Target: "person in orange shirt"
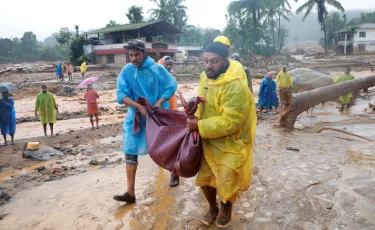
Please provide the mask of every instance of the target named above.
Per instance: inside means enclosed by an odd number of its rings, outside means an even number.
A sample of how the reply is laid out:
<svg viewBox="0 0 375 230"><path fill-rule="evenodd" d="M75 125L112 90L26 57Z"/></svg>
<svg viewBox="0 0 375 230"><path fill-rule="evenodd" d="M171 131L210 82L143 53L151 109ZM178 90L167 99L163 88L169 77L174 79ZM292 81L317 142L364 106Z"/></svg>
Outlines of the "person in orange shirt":
<svg viewBox="0 0 375 230"><path fill-rule="evenodd" d="M87 105L87 109L90 120L92 126L92 130L94 130L95 129L94 124L93 116L95 116L96 126L97 129L99 129L98 107L97 100L99 98L99 94L94 90L93 89L92 85L88 85L87 90L87 91L84 96L85 101L86 99Z"/></svg>
<svg viewBox="0 0 375 230"><path fill-rule="evenodd" d="M157 62L159 64L165 67L165 68L169 73L173 74L175 72L172 70L173 66L173 59L169 56L165 56ZM173 110L178 110L177 98L176 95L173 95L169 100L170 109ZM172 174L171 173L170 183L170 187L175 187L179 185L179 176Z"/></svg>
<svg viewBox="0 0 375 230"><path fill-rule="evenodd" d="M69 79L68 81L72 81L72 78L73 68L72 64L69 63L67 67L67 71Z"/></svg>

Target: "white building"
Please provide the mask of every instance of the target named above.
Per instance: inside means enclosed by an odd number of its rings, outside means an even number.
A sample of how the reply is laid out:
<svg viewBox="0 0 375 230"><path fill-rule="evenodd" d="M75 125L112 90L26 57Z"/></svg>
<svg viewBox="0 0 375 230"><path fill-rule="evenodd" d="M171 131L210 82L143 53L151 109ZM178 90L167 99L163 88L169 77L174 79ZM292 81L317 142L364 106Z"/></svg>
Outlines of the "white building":
<svg viewBox="0 0 375 230"><path fill-rule="evenodd" d="M361 24L352 28L339 31L334 33L334 43L335 49L338 53L345 54L375 54L375 23L364 23L366 24Z"/></svg>

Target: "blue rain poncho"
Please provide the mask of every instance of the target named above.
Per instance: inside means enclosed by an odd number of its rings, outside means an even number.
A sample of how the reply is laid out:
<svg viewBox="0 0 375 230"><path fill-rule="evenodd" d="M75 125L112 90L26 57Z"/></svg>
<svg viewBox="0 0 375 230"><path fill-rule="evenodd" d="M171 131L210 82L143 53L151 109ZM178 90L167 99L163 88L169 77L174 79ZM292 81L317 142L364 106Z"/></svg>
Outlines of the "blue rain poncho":
<svg viewBox="0 0 375 230"><path fill-rule="evenodd" d="M4 102L1 101L4 98L0 97L0 117L1 133L3 135L9 134L10 135L14 135L16 130L16 116L14 106L14 102L13 98L10 97Z"/></svg>
<svg viewBox="0 0 375 230"><path fill-rule="evenodd" d="M56 68L56 77L60 77L62 74L62 63L59 63Z"/></svg>
<svg viewBox="0 0 375 230"><path fill-rule="evenodd" d="M269 76L265 76L260 85L259 92L259 96L258 105L259 107L270 108L274 106L278 106L278 100L276 88L276 82L268 77Z"/></svg>
<svg viewBox="0 0 375 230"><path fill-rule="evenodd" d="M164 67L154 62L155 61L148 56L140 68L135 67L133 64L127 64L120 73L117 80L117 103L122 104L123 98L128 97L134 101L135 101L140 97L145 97L153 106L160 98L164 98L167 100L162 104L162 108L170 109L168 99L173 96L177 88L176 80L174 78ZM135 135L133 133L133 125L136 109L130 106L123 125L124 136L123 137L123 153L131 155L144 155L148 154L148 149L146 141L146 118L142 115L140 122L140 132Z"/></svg>

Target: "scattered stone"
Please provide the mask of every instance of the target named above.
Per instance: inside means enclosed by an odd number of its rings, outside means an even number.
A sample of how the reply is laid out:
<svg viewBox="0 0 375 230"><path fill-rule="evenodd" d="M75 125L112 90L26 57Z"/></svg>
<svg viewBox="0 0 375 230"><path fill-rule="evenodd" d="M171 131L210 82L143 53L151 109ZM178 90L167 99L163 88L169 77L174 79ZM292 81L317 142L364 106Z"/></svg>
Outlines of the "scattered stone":
<svg viewBox="0 0 375 230"><path fill-rule="evenodd" d="M46 169L46 167L44 166L42 166L35 169L36 170L39 172L40 172Z"/></svg>
<svg viewBox="0 0 375 230"><path fill-rule="evenodd" d="M64 85L58 93L55 94L58 96L66 96L70 97L77 96L78 94L76 90L72 87L70 86Z"/></svg>
<svg viewBox="0 0 375 230"><path fill-rule="evenodd" d="M118 158L115 162L116 163L121 163L122 162L122 158Z"/></svg>
<svg viewBox="0 0 375 230"><path fill-rule="evenodd" d="M64 171L60 168L55 168L53 172L53 174L59 174L63 172Z"/></svg>
<svg viewBox="0 0 375 230"><path fill-rule="evenodd" d="M286 147L286 150L299 152L300 150L297 148L290 147Z"/></svg>
<svg viewBox="0 0 375 230"><path fill-rule="evenodd" d="M62 168L61 166L62 170L67 171L69 170L69 167L67 166L62 166Z"/></svg>
<svg viewBox="0 0 375 230"><path fill-rule="evenodd" d="M22 157L28 159L39 161L47 161L53 159L51 158L63 157L64 155L62 152L53 148L48 146L40 145L38 150L33 151L31 150L25 150L23 153Z"/></svg>
<svg viewBox="0 0 375 230"><path fill-rule="evenodd" d="M88 163L91 165L99 165L100 164L98 160L94 159L93 159Z"/></svg>

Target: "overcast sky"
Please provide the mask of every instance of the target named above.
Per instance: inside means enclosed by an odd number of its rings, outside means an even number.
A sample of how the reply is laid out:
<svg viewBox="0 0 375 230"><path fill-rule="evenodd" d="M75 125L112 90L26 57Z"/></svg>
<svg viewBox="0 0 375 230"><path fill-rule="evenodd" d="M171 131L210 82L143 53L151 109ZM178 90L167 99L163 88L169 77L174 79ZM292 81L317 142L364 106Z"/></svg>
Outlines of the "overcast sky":
<svg viewBox="0 0 375 230"><path fill-rule="evenodd" d="M104 27L110 20L115 20L119 23L128 23L125 14L130 6L135 4L144 8L145 15L147 15L147 11L156 6L149 0L138 0L134 1L126 0L95 1L71 0L56 1L44 0L2 0L0 6L1 6L0 21L0 37L21 37L25 31L33 31L37 36L38 40L42 40L51 34L58 31L61 27L68 27L73 30L76 24L80 25L80 30L86 31L90 29L95 29ZM226 9L228 4L232 0L186 0L186 6L188 7L189 23L196 26L223 29L226 23L225 20ZM339 0L346 10L357 9L375 9L375 0ZM308 0L299 0L299 3L295 3L291 0L294 12L298 6Z"/></svg>

